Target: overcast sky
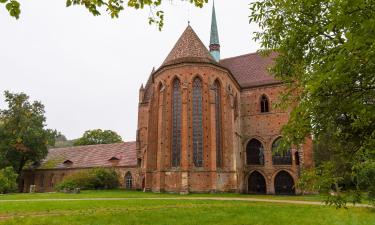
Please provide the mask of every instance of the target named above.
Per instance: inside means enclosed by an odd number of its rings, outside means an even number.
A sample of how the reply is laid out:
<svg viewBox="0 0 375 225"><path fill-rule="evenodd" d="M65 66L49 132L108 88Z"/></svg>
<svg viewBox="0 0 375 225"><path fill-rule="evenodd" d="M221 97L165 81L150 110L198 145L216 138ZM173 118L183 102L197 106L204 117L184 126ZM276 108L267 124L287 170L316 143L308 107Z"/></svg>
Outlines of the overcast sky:
<svg viewBox="0 0 375 225"><path fill-rule="evenodd" d="M48 127L59 130L70 139L80 137L85 130L100 128L113 130L120 134L125 141L135 140L137 121L138 91L141 84L146 82L153 67L159 67L185 28L189 19L193 28L204 43L208 46L209 40L212 0L202 10L179 0L170 1L164 0L162 8L165 12L165 23L163 31L159 32L156 26L149 26L147 19L149 13L148 9L141 11L126 8L121 14L119 19L112 19L104 13L100 17L95 17L82 7L65 7L65 0L35 0L33 1L21 1L22 7L21 19L17 20L10 17L1 3L0 12L0 108L6 108L3 93L6 89L15 92L24 92L30 96L32 100L40 100L45 106ZM248 22L250 0L215 0L222 58L230 57L256 51L260 46L251 39L257 26Z"/></svg>

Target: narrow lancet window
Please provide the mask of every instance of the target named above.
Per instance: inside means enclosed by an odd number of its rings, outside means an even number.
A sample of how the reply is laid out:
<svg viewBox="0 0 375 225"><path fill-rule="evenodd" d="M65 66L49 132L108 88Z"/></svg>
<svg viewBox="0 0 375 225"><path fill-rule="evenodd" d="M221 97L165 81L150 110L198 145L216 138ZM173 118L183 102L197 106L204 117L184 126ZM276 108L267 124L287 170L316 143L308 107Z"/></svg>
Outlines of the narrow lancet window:
<svg viewBox="0 0 375 225"><path fill-rule="evenodd" d="M199 78L195 78L193 82L192 99L192 109L193 143L193 161L195 166L198 167L202 167L203 165L203 135L202 112L202 83L200 79Z"/></svg>
<svg viewBox="0 0 375 225"><path fill-rule="evenodd" d="M267 96L263 95L262 94L261 101L261 111L262 113L269 112L269 104Z"/></svg>
<svg viewBox="0 0 375 225"><path fill-rule="evenodd" d="M238 117L239 115L238 100L237 94L234 99L234 115L235 121Z"/></svg>
<svg viewBox="0 0 375 225"><path fill-rule="evenodd" d="M215 94L215 113L216 119L215 117L216 143L216 163L217 167L221 167L222 165L222 151L221 128L221 96L220 85L218 81L215 81L213 87Z"/></svg>
<svg viewBox="0 0 375 225"><path fill-rule="evenodd" d="M181 94L180 81L176 78L173 83L172 104L172 167L178 167L180 166L181 144L181 116L182 112L181 111L182 105Z"/></svg>

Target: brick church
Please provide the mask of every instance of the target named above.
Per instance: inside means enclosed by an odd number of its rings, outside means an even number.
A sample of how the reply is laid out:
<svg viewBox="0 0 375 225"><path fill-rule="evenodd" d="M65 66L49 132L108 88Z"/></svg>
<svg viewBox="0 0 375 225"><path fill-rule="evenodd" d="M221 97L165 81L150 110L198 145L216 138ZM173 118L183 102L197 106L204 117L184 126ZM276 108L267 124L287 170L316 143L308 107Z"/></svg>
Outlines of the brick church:
<svg viewBox="0 0 375 225"><path fill-rule="evenodd" d="M140 89L137 138L136 144L141 184L144 189L149 191L186 193L193 192L233 192L250 193L291 194L295 193L294 185L298 177L301 166L309 167L313 165L311 140L307 139L304 145L291 148L284 153L273 153L282 137L280 133L281 128L288 120L290 111L282 111L273 107L284 87L283 83L277 80L267 72L273 61L275 54L265 58L256 53L252 53L224 59L220 58L219 34L216 21L215 9L213 6L209 49L206 48L191 26L187 27L160 67L152 71L145 86Z"/></svg>
<svg viewBox="0 0 375 225"><path fill-rule="evenodd" d="M224 59L220 59L220 46L214 6L213 8L209 49L208 50L191 27L187 27L160 67L152 71L146 84L139 89L138 125L136 142L51 149L47 157L38 167L24 170L22 182L26 193L32 184L36 185L36 191L53 191L56 184L62 181L65 176L80 170L101 167L114 168L118 173L123 188L159 192L189 193L194 192L228 192L270 194L296 194L295 185L302 167L313 167L312 148L311 138L306 138L305 144L291 148L281 153L275 152L281 138L280 131L282 126L287 123L290 111L283 111L273 107L284 88L283 84L267 72L276 56L262 57L257 52Z"/></svg>

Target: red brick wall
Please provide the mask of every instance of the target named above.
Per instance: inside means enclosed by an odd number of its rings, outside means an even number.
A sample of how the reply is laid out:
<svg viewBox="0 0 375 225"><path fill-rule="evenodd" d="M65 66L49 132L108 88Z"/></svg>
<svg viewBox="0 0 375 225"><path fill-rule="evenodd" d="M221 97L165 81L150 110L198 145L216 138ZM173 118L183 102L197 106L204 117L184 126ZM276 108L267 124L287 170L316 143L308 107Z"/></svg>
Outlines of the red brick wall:
<svg viewBox="0 0 375 225"><path fill-rule="evenodd" d="M30 185L35 184L36 186L36 192L52 192L56 191L55 186L62 182L65 178L71 174L80 171L87 169L46 169L44 170L40 170L24 171L21 177L22 180L24 180L24 187L23 192L29 192L30 188ZM115 167L115 169L118 174L119 178L120 188L125 188L125 176L127 172L131 173L133 180L133 189L141 189L141 179L138 168L134 167L130 168L120 167ZM44 176L44 182L42 182L42 176Z"/></svg>
<svg viewBox="0 0 375 225"><path fill-rule="evenodd" d="M296 147L292 147L292 165L273 165L272 160L272 144L280 135L282 126L287 123L289 116L289 111L284 112L278 109L273 106L278 103L280 94L283 90L283 85L273 85L246 89L241 92L241 127L242 139L241 160L243 165L244 165L240 175L243 181L238 188L242 192L247 192L247 178L255 170L264 175L267 185L267 193L274 193L274 179L278 172L285 169L293 178L295 182L297 180L300 168L296 163L295 153L298 148ZM264 166L250 166L246 165L246 145L253 138L257 139L263 144L264 150L265 162ZM302 153L299 161L303 163L307 166L312 166L312 147L310 139L307 139L307 143L303 145L299 148ZM269 112L261 113L260 99L262 95L267 95L269 102Z"/></svg>
<svg viewBox="0 0 375 225"><path fill-rule="evenodd" d="M313 166L312 157L312 146L310 138L301 148L293 147L292 152L293 158L292 165L272 165L272 144L280 135L281 128L288 120L290 112L284 112L274 107L283 89L283 85L272 85L241 90L230 74L224 69L208 64L190 64L186 63L168 67L156 72L152 83L153 95L150 102L146 104L140 104L138 128L145 130L139 137L139 142L142 150L139 156L142 160L142 176L146 177L146 189L154 191L183 192L196 192L227 191L247 192L247 180L250 173L256 170L263 174L266 180L268 193L274 193L274 180L277 173L283 170L287 171L296 182L300 167L296 163L295 153L299 148L300 162L307 167ZM204 166L197 169L193 164L192 129L192 85L193 79L198 76L202 79L203 85L203 102ZM182 86L182 138L181 165L177 168L171 168L172 96L172 82L177 76ZM217 78L221 85L222 131L223 166L219 169L216 165L216 150L214 94L211 86ZM246 166L246 145L252 138L256 138L264 145L265 166ZM269 113L260 113L260 100L262 95L266 95L269 101ZM237 112L235 108L236 97L238 108Z"/></svg>
<svg viewBox="0 0 375 225"><path fill-rule="evenodd" d="M148 137L140 141L142 143L147 143L147 152L142 159L144 162L143 172L147 171L146 176L146 188L155 191L162 191L181 192L192 191L197 192L220 191L229 191L235 189L237 182L235 175L230 175L228 179L226 173L235 171L236 164L235 153L237 142L235 131L239 131L239 123L234 121L234 108L233 110L234 96L240 96L239 88L227 71L213 65L195 64L185 64L170 67L154 74L154 83L153 81L154 94L149 104ZM203 105L203 159L204 163L202 168L196 168L193 164L192 129L192 102L191 98L192 94L192 82L198 75L202 81ZM179 168L171 168L171 136L172 128L171 117L172 83L176 77L180 80L182 91L182 139L181 164ZM214 98L214 92L211 87L217 78L221 86L222 132L223 165L220 169L216 168L216 148ZM222 178L218 179L218 172L223 172ZM140 114L145 113L140 107ZM142 116L139 118L146 118L146 116Z"/></svg>

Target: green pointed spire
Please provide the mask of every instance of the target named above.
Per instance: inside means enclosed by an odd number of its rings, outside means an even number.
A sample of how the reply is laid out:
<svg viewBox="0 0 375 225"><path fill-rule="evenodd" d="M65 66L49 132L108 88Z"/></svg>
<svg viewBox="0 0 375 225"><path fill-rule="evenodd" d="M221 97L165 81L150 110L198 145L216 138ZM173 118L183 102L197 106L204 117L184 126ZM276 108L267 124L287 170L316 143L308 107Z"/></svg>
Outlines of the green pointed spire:
<svg viewBox="0 0 375 225"><path fill-rule="evenodd" d="M212 56L217 62L220 60L220 47L218 31L216 18L215 5L213 1L212 17L211 24L210 43L209 49Z"/></svg>

